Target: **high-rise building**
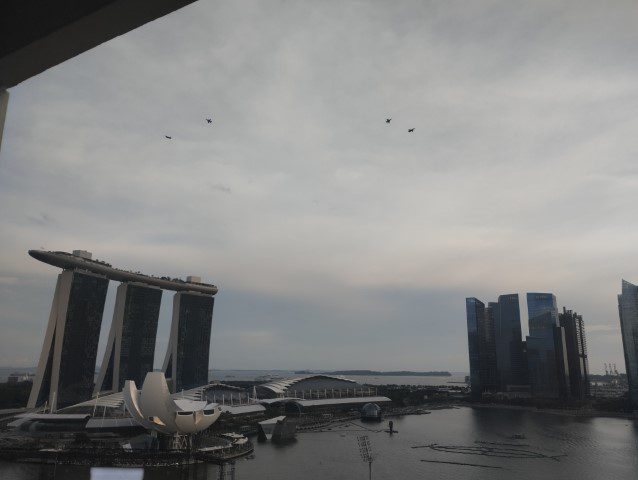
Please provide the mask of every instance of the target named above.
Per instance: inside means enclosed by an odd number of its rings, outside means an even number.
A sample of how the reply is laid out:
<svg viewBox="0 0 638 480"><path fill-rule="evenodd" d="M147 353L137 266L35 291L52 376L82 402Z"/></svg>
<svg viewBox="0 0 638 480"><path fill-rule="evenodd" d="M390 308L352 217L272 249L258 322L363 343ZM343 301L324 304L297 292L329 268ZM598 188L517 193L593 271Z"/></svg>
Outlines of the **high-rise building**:
<svg viewBox="0 0 638 480"><path fill-rule="evenodd" d="M84 271L72 270L64 270L58 277L43 346L28 404L31 409L46 403L51 411L90 399L93 387L96 357L104 306L109 281L105 276Z"/></svg>
<svg viewBox="0 0 638 480"><path fill-rule="evenodd" d="M168 347L163 367L164 372L171 381L171 388L173 392L194 388L208 383L208 372L210 345L214 300L214 296L193 292L179 292L174 295L172 324Z"/></svg>
<svg viewBox="0 0 638 480"><path fill-rule="evenodd" d="M570 382L568 361L566 343L566 337L564 327L557 326L553 327L554 335L554 348L556 360L556 368L558 384L558 396L563 399L570 396Z"/></svg>
<svg viewBox="0 0 638 480"><path fill-rule="evenodd" d="M568 379L569 371L566 352L564 329L558 325L558 315L556 297L550 293L527 293L529 328L529 335L526 342L529 380L532 396L539 398L560 398L568 395Z"/></svg>
<svg viewBox="0 0 638 480"><path fill-rule="evenodd" d="M558 397L558 385L555 366L556 360L554 349L554 341L553 337L534 337L528 336L526 341L529 379L532 396L539 398L547 397L551 398Z"/></svg>
<svg viewBox="0 0 638 480"><path fill-rule="evenodd" d="M553 327L551 333L546 336L528 336L526 343L526 353L528 365L528 373L532 396L536 398L565 398L569 391L569 370L566 358L565 339L564 330L560 327Z"/></svg>
<svg viewBox="0 0 638 480"><path fill-rule="evenodd" d="M104 356L95 386L95 394L104 391L121 392L126 380L134 380L137 385L141 385L147 373L153 371L156 335L162 294L161 288L135 282L125 282L120 284L117 290L114 313Z"/></svg>
<svg viewBox="0 0 638 480"><path fill-rule="evenodd" d="M622 338L629 392L629 397L630 401L634 407L638 407L638 286L634 285L622 279L622 292L618 297L619 314Z"/></svg>
<svg viewBox="0 0 638 480"><path fill-rule="evenodd" d="M479 324L482 320L481 319L485 314L485 304L472 296L471 298L466 298L466 313L467 321L468 343L470 378L470 385L473 396L478 397L482 391L480 372L480 358L479 335Z"/></svg>
<svg viewBox="0 0 638 480"><path fill-rule="evenodd" d="M528 316L529 326L529 332L531 336L537 336L546 335L551 331L553 327L558 325L558 314L556 298L552 293L527 293Z"/></svg>
<svg viewBox="0 0 638 480"><path fill-rule="evenodd" d="M571 396L577 399L583 399L590 394L588 358L584 324L582 316L563 307L563 312L559 314L559 322L565 333L565 341L569 373L570 390Z"/></svg>
<svg viewBox="0 0 638 480"><path fill-rule="evenodd" d="M484 325L479 330L480 336L479 336L481 356L482 383L487 391L494 392L498 390L498 385L499 381L497 367L497 359L495 337L495 316L498 315L498 305L493 302L489 302L487 308L485 308L485 316Z"/></svg>
<svg viewBox="0 0 638 480"><path fill-rule="evenodd" d="M494 392L497 388L496 353L494 334L494 320L492 307L485 308L485 304L476 298L466 298L466 307L468 338L468 346L470 366L470 381L473 397L479 397L486 392Z"/></svg>
<svg viewBox="0 0 638 480"><path fill-rule="evenodd" d="M523 352L523 347L518 294L499 295L498 301L495 305L495 335L497 366L500 387L504 392L508 385L522 385L527 383L525 376L525 360Z"/></svg>
<svg viewBox="0 0 638 480"><path fill-rule="evenodd" d="M151 276L116 268L103 261L92 259L92 254L84 250L74 250L73 254L59 251L29 250L29 255L40 261L64 269L59 276L38 368L28 403L31 408L46 404L53 410L89 400L93 391L120 389L126 379L134 379L142 383L145 373L152 370L159 308L162 289L177 291L175 296L173 322L167 362L175 360L168 368L180 389L207 384L213 298L218 290L215 285L203 283L200 277L191 276L184 280L177 278ZM94 385L96 354L106 294L109 280L121 282L116 300L116 305L105 356L97 383Z"/></svg>

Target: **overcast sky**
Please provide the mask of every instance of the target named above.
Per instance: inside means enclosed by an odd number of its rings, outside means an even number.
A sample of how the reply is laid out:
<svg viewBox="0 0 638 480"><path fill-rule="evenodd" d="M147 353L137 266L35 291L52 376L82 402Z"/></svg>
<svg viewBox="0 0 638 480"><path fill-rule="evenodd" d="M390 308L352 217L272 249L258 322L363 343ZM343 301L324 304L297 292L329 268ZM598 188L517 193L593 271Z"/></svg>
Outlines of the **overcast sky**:
<svg viewBox="0 0 638 480"><path fill-rule="evenodd" d="M624 371L616 298L622 279L638 282L638 7L635 1L398 1L216 2L203 0L100 46L12 88L0 161L0 365L31 366L37 363L58 271L27 256L30 247L58 250L86 249L114 265L159 275L198 275L219 286L213 321L212 360L213 368L259 368L468 370L465 297L476 296L487 302L504 293L520 293L523 313L525 291L553 291L559 303L580 312L586 321L591 371L601 372L603 362L614 362ZM164 292L156 352L156 366L164 359L170 320L171 292ZM111 321L116 285L111 284L103 323L100 353Z"/></svg>

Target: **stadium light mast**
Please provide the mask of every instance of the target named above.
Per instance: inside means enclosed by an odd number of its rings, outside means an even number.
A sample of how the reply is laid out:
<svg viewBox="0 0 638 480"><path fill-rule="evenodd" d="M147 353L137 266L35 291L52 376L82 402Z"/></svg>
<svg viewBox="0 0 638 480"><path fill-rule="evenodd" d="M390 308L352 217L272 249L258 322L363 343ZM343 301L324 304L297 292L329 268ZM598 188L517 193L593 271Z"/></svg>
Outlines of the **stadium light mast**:
<svg viewBox="0 0 638 480"><path fill-rule="evenodd" d="M374 461L374 457L372 453L371 445L369 439L367 435L363 435L361 436L357 436L358 445L360 454L363 461L368 463L369 467L369 480L372 480L372 462Z"/></svg>

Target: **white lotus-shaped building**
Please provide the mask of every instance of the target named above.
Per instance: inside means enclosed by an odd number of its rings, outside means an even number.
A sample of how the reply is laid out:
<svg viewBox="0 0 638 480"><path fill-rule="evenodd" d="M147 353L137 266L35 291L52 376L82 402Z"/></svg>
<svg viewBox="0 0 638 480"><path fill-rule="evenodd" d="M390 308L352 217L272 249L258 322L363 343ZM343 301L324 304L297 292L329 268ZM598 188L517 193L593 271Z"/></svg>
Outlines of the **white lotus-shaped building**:
<svg viewBox="0 0 638 480"><path fill-rule="evenodd" d="M167 434L178 434L183 435L197 433L211 426L219 417L221 413L221 407L216 403L179 398L179 395L171 395L164 374L160 372L148 372L146 376L140 391L133 380L126 380L123 391L123 397L126 407L134 419L145 428L158 431Z"/></svg>

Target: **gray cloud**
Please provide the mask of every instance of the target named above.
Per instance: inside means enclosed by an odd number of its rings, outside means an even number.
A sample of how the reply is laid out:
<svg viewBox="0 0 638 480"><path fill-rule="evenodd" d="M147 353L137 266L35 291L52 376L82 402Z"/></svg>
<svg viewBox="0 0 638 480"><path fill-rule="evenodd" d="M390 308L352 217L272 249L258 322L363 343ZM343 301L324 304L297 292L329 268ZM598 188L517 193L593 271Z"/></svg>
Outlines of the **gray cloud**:
<svg viewBox="0 0 638 480"><path fill-rule="evenodd" d="M500 292L555 291L560 303L579 311L591 325L618 325L615 296L623 276L631 280L638 257L638 230L632 225L638 180L635 172L638 89L637 14L632 1L615 1L613 8L594 1L535 2L484 0L476 2L199 2L86 53L12 89L0 163L1 244L0 276L20 279L21 284L0 284L1 363L35 363L54 285L54 272L26 256L27 248L87 249L117 265L170 276L198 273L221 286L216 308L212 360L221 367L240 366L385 368L379 352L388 343L401 352L387 360L389 368L468 368L463 297L495 298ZM589 345L594 369L605 360L622 364L621 340L592 328ZM166 333L170 298L165 294L160 333ZM212 128L202 120L212 114Z"/></svg>
<svg viewBox="0 0 638 480"><path fill-rule="evenodd" d="M216 190L226 194L231 194L232 190L230 186L221 184L215 184L210 187L214 190Z"/></svg>
<svg viewBox="0 0 638 480"><path fill-rule="evenodd" d="M48 214L44 213L39 213L41 214L27 216L27 220L32 223L41 226L46 226L50 224L53 220Z"/></svg>

